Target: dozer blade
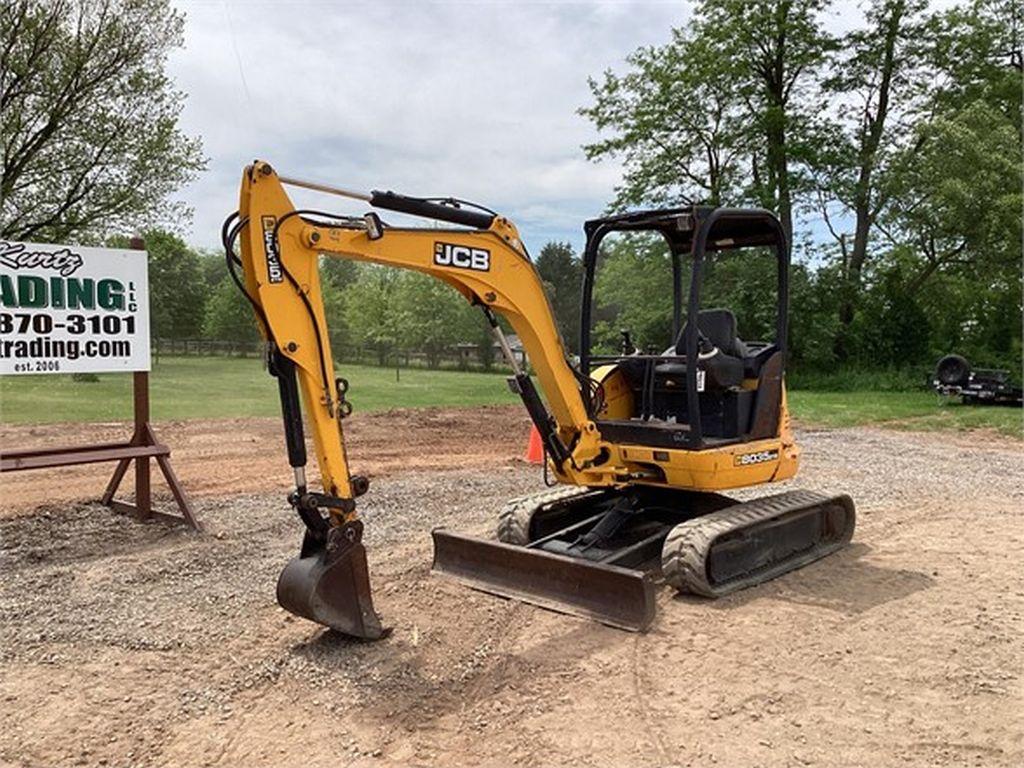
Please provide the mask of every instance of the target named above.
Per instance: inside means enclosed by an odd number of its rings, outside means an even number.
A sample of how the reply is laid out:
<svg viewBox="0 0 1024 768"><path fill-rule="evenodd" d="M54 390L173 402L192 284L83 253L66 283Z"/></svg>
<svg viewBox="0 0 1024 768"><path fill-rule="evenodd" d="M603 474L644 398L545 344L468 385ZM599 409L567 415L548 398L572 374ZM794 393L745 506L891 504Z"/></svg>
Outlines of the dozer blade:
<svg viewBox="0 0 1024 768"><path fill-rule="evenodd" d="M386 633L372 603L365 547L361 544L362 524L358 521L351 521L329 531L326 542L313 542L307 537L300 555L289 562L280 574L277 585L277 598L280 605L291 613L351 636L367 639L378 639Z"/></svg>
<svg viewBox="0 0 1024 768"><path fill-rule="evenodd" d="M505 597L519 600L557 611L592 619L611 626L632 631L644 631L655 617L655 592L650 576L645 572L593 562L521 546L481 540L441 530L433 530L434 551L433 570L472 588Z"/></svg>

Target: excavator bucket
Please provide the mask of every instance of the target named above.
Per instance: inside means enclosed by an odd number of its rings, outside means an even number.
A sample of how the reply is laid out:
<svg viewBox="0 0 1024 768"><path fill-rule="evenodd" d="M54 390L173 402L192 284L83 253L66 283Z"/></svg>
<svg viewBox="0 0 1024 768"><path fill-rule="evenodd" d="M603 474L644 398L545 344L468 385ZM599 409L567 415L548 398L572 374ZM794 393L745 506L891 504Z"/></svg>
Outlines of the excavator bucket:
<svg viewBox="0 0 1024 768"><path fill-rule="evenodd" d="M655 589L650 575L642 571L584 560L539 549L481 540L438 529L433 531L434 550L433 571L475 589L537 605L548 609L592 619L611 626L632 631L642 631L648 628L655 616Z"/></svg>
<svg viewBox="0 0 1024 768"><path fill-rule="evenodd" d="M370 640L382 637L386 633L373 606L365 549L361 542L362 524L355 520L329 531L326 541L316 542L307 536L299 557L293 558L281 572L277 585L277 597L279 604L289 612L351 636Z"/></svg>

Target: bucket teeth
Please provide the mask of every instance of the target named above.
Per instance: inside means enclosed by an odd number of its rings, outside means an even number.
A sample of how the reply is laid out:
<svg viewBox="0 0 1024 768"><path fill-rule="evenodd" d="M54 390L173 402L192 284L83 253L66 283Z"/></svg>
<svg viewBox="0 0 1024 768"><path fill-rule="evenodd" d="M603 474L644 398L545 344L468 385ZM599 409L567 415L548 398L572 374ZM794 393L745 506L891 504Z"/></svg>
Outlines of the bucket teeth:
<svg viewBox="0 0 1024 768"><path fill-rule="evenodd" d="M366 639L378 639L386 633L374 608L370 587L365 547L361 544L362 524L356 520L331 529L325 541L318 542L307 537L300 556L292 559L281 572L277 585L277 598L280 605L291 613L351 636Z"/></svg>

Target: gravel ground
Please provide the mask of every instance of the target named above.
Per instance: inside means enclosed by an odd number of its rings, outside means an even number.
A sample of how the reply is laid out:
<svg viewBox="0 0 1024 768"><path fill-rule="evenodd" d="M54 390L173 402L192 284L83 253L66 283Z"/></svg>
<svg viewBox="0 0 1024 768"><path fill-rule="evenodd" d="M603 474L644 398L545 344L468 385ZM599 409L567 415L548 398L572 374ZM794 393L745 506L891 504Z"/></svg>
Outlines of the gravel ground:
<svg viewBox="0 0 1024 768"><path fill-rule="evenodd" d="M369 414L358 411L344 421L345 441L356 471L374 478L412 469L434 470L490 466L497 457L502 461L521 455L530 429L527 415L521 405L470 408L397 409ZM173 469L192 498L219 497L277 488L291 481L292 473L287 464L280 417L163 421L155 426L158 439L171 447ZM60 472L60 483L36 471L5 474L0 480L3 493L0 516L34 512L40 505L64 503L101 496L113 467L101 464L64 467ZM0 424L0 446L22 449L126 441L132 434L131 424L115 422L95 424ZM315 482L319 474L313 462L309 468L309 481ZM154 470L154 489L162 487L163 479Z"/></svg>
<svg viewBox="0 0 1024 768"><path fill-rule="evenodd" d="M1021 571L1024 462L1019 442L858 429L799 433L806 455L799 483L778 486L849 492L858 503L858 531L849 549L799 572L714 603L660 592L658 621L648 634L635 635L473 592L429 576L429 529L440 525L487 536L503 500L541 486L538 470L496 454L492 470L393 471L373 487L362 505L377 607L394 632L376 644L347 640L285 614L273 601L275 576L297 547L300 529L278 491L197 500L207 534L140 524L87 503L41 506L0 520L0 763L23 766L94 765L504 765L1019 766L1023 763L1024 576Z"/></svg>

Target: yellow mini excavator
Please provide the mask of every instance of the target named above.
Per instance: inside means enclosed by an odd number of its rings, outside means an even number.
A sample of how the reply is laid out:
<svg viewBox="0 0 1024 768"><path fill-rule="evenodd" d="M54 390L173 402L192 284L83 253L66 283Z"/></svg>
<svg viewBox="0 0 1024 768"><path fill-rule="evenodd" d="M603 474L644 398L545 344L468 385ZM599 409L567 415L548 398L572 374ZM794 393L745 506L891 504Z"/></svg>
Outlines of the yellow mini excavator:
<svg viewBox="0 0 1024 768"><path fill-rule="evenodd" d="M720 492L794 477L800 453L790 429L783 378L786 354L789 250L780 222L767 210L690 207L635 212L587 221L578 365L568 358L541 281L512 221L483 207L450 198L418 198L378 191L363 193L281 176L266 162L256 162L243 171L239 210L226 221L222 232L229 272L252 306L267 344L269 372L277 379L295 488L287 498L306 527L300 553L280 573L276 597L286 610L349 635L377 639L385 632L373 605L356 499L368 490L368 479L350 473L341 422L351 411L346 380L335 376L317 270L321 256L345 258L416 270L445 281L485 314L513 372L508 380L540 434L555 488L509 501L497 520L497 541L483 541L444 530L434 530L434 570L480 590L582 616L628 630L645 630L655 618L655 582L661 579L677 589L713 598L773 578L836 551L851 539L856 515L850 497L795 490L740 503ZM637 350L626 333L620 355L591 353L591 321L595 272L602 240L611 233L642 233L662 237L670 253L674 304L670 345ZM707 254L744 247L771 251L777 263L775 338L760 342L740 340L732 311L700 308L702 272ZM372 208L422 217L435 225L421 228L389 227L375 211L356 217L293 208L285 184L364 201ZM510 350L497 316L503 316L522 340L541 392ZM308 488L302 407L312 433L323 488Z"/></svg>

